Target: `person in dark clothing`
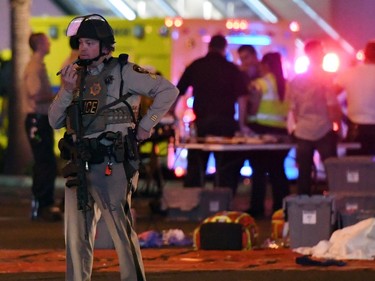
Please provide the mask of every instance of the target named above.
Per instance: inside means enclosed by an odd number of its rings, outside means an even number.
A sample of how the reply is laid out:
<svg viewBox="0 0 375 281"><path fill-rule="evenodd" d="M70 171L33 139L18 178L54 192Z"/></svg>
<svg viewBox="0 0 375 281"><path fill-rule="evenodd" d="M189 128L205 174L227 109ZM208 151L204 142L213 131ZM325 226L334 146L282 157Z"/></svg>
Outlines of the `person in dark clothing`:
<svg viewBox="0 0 375 281"><path fill-rule="evenodd" d="M288 109L287 103L284 101L285 93L285 80L282 72L281 57L279 53L272 52L264 55L259 66L261 76L254 79L250 79L248 86L249 90L249 98L253 101L247 104L251 104L252 110L247 111L248 115L245 121L251 132L262 135L267 134L279 136L287 136L286 123L286 117ZM266 190L268 179L272 186L273 202L272 210L276 211L282 207L283 200L289 193L289 185L284 168L284 160L288 153L287 150L258 150L249 152L250 163L253 170L250 208L248 211L253 217L261 217L265 215L265 206ZM251 54L250 50L240 47L238 50L241 60L246 61L242 59ZM252 96L258 96L258 98L251 98Z"/></svg>
<svg viewBox="0 0 375 281"><path fill-rule="evenodd" d="M192 86L194 100L193 109L196 116L195 124L197 129L197 137L217 136L222 137L233 137L239 128L238 123L234 118L235 112L235 105L239 97L246 94L247 91L245 82L238 67L234 64L228 61L225 57L227 42L224 36L220 35L216 35L211 38L207 55L192 62L186 69L178 82L177 87L180 91L180 95L184 95L189 87ZM237 186L239 175L237 166L242 164L234 152L215 152L216 172L214 185L222 187L230 187L235 194ZM184 184L185 187L195 187L204 186L204 181L209 152L194 150L189 150L187 158L187 173Z"/></svg>
<svg viewBox="0 0 375 281"><path fill-rule="evenodd" d="M51 85L49 80L44 62L44 57L49 53L50 47L49 38L43 33L34 33L30 35L29 44L33 53L25 69L24 74L25 91L27 96L27 114L25 122L25 128L32 151L34 160L32 189L33 199L32 203L33 207L31 217L34 219L49 221L58 221L62 220L62 215L59 209L55 205L55 181L57 174L57 161L54 152L54 133L48 122L48 109L54 97Z"/></svg>

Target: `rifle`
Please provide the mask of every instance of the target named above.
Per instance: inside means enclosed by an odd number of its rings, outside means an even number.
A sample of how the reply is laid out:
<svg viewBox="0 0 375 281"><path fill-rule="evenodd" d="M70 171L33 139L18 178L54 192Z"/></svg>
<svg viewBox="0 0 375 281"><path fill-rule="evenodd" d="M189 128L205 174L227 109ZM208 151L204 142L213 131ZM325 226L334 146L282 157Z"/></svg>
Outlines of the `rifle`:
<svg viewBox="0 0 375 281"><path fill-rule="evenodd" d="M85 238L88 239L88 229L86 212L90 209L89 202L89 197L87 187L87 180L86 173L89 169L88 162L90 160L91 156L84 143L84 129L82 117L83 109L83 94L86 75L87 77L87 65L82 64L79 70L79 87L71 105L67 109L68 120L70 121L68 125L70 130L71 138L72 142L69 148L71 161L63 170L64 177L73 176L75 177L65 182L68 188L76 186L77 190L77 208L82 211L85 222ZM64 141L59 143L60 149L64 146L69 146L69 142Z"/></svg>

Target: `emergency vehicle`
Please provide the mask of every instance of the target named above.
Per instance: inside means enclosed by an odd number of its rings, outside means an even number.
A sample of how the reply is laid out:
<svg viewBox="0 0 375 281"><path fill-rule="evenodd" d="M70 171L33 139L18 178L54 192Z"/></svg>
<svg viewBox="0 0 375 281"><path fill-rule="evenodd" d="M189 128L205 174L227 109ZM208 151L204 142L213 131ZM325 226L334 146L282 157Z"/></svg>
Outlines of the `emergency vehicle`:
<svg viewBox="0 0 375 281"><path fill-rule="evenodd" d="M283 57L285 71L287 75L292 73L295 58L297 33L292 31L288 22L270 23L249 21L244 19L234 19L212 20L173 18L138 19L131 21L115 18L107 18L108 21L113 28L116 41L114 57L124 52L129 55L129 60L149 69L160 72L175 84L187 65L197 58L206 54L208 43L212 35L219 34L225 35L229 44L227 58L236 63L240 62L235 51L241 44L250 44L255 46L260 58L263 53L270 51L279 51ZM67 38L65 34L66 28L73 17L33 17L31 21L32 31L37 32L45 32L51 39L51 53L45 58L52 84L57 87L61 80L56 74L65 59L69 56L70 50Z"/></svg>
<svg viewBox="0 0 375 281"><path fill-rule="evenodd" d="M196 59L206 54L211 35L219 34L224 35L228 42L227 59L239 64L239 59L237 55L237 49L241 44L252 44L257 50L259 58L265 53L271 51L278 52L282 55L284 72L287 78L293 75L297 44L298 29L293 29L292 25L288 22L268 23L243 19L232 19L212 20L172 18L138 19L131 21L115 18L107 18L114 31L116 42L114 56L124 53L129 54L129 60L151 71L159 72L173 83L176 84L186 66ZM68 25L73 17L35 17L31 19L31 25L33 32L44 32L51 38L51 52L45 59L50 80L56 92L60 82L60 77L56 75L65 60L70 54L69 41L65 34ZM169 156L169 168L178 170L179 163L174 155L178 155L183 159L184 152L179 151L171 156L172 148L167 154L168 146L168 139L158 145L158 153ZM189 114L190 102L188 98L183 111Z"/></svg>

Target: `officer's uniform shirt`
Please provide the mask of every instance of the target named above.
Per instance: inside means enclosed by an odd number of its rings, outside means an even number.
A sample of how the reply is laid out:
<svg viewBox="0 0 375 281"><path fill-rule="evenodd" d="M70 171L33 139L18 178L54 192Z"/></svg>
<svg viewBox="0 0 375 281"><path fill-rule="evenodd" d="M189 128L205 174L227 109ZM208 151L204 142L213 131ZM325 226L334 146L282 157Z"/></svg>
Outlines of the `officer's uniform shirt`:
<svg viewBox="0 0 375 281"><path fill-rule="evenodd" d="M176 87L167 80L160 76L149 73L135 64L129 62L123 67L122 74L124 78L124 83L123 94L129 93L133 94L127 100L132 107L135 114L137 117L141 97L138 95L143 95L154 100L147 113L142 119L139 124L145 130L150 131L158 123L174 102L178 94ZM56 98L52 104L49 111L49 120L52 127L56 129L61 128L65 126L66 112L66 108L72 103L72 94L61 88L58 93ZM120 73L120 66L119 64L114 67L109 76L111 81L108 85L107 98L107 104L118 99L119 95L121 78ZM105 131L121 131L125 133L129 124L108 124ZM95 68L89 70L89 75L98 74L103 68L105 64L101 64ZM115 108L125 106L122 102L113 107ZM94 137L101 133L97 133L89 137Z"/></svg>

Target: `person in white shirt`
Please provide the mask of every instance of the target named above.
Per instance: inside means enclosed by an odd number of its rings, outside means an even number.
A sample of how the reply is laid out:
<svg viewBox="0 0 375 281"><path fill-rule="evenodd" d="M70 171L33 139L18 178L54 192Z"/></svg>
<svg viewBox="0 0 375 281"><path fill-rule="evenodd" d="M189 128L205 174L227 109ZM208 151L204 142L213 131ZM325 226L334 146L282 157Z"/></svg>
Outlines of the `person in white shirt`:
<svg viewBox="0 0 375 281"><path fill-rule="evenodd" d="M361 145L361 149L354 152L363 155L375 155L375 68L375 40L373 40L368 42L365 48L364 53L365 58L363 63L350 68L339 74L336 80L337 85L346 91L347 101L348 132L346 138L349 141L358 141Z"/></svg>

